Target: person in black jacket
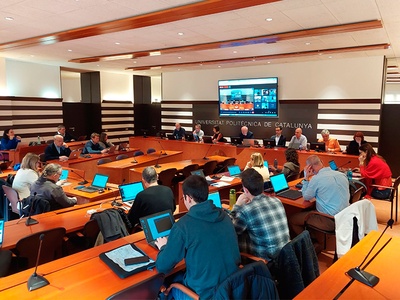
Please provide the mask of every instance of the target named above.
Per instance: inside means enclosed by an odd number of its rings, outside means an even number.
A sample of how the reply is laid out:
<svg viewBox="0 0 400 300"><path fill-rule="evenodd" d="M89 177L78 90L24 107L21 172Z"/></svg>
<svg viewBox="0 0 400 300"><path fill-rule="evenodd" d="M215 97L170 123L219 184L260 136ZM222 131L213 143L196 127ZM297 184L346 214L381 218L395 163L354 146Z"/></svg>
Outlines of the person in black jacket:
<svg viewBox="0 0 400 300"><path fill-rule="evenodd" d="M71 151L68 146L64 141L63 137L60 135L55 135L54 138L54 142L46 147L45 152L45 159L46 161L51 160L58 159L61 161L66 161L71 153Z"/></svg>
<svg viewBox="0 0 400 300"><path fill-rule="evenodd" d="M59 125L57 128L57 135L61 135L63 138L65 142L69 142L77 140L76 139L76 138L67 132L66 133L66 129L64 125Z"/></svg>
<svg viewBox="0 0 400 300"><path fill-rule="evenodd" d="M364 144L368 142L364 140L364 136L362 132L359 131L354 134L353 139L346 148L346 151L342 153L345 153L353 155L359 155L359 147Z"/></svg>
<svg viewBox="0 0 400 300"><path fill-rule="evenodd" d="M275 129L275 135L271 136L271 139L274 139L277 147L285 147L286 145L286 137L282 135L283 127L281 126L277 126Z"/></svg>
<svg viewBox="0 0 400 300"><path fill-rule="evenodd" d="M248 127L247 126L243 126L242 128L241 126L241 132L239 136L242 142L243 140L244 139L253 139L254 137L254 136L253 132L249 131Z"/></svg>

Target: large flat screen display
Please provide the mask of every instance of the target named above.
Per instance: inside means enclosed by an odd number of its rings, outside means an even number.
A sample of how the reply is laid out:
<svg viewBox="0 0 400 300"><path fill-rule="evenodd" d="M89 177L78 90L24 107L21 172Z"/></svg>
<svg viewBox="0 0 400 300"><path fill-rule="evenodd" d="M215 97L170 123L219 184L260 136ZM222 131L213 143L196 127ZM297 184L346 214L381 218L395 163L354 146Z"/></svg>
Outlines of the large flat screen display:
<svg viewBox="0 0 400 300"><path fill-rule="evenodd" d="M270 77L268 78L241 79L219 80L218 84L219 96L219 114L221 117L226 116L239 116L243 117L247 116L266 117L278 117L278 77Z"/></svg>

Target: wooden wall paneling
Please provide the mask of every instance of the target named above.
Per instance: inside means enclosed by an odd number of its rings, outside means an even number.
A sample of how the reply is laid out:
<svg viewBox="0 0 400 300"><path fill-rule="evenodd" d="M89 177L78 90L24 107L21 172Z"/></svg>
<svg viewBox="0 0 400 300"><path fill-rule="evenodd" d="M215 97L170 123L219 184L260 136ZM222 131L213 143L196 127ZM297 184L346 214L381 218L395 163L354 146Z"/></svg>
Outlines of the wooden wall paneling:
<svg viewBox="0 0 400 300"><path fill-rule="evenodd" d="M135 112L133 103L129 101L103 101L101 104L101 131L107 132L109 138L112 142L116 142L123 141L127 142L130 136L134 134L134 128Z"/></svg>

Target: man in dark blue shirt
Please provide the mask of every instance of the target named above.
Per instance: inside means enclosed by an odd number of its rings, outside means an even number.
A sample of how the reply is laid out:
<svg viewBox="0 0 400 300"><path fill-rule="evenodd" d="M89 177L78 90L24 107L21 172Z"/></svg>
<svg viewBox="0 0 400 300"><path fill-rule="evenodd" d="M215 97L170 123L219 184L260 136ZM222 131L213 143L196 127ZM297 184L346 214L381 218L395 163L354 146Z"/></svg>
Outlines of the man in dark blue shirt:
<svg viewBox="0 0 400 300"><path fill-rule="evenodd" d="M185 135L185 129L182 127L181 127L180 123L176 123L175 126L175 128L172 134L175 138L175 139L179 140L184 139Z"/></svg>
<svg viewBox="0 0 400 300"><path fill-rule="evenodd" d="M243 140L244 139L253 139L254 137L253 132L249 131L248 127L247 126L243 126L241 129L241 132L239 136L242 142Z"/></svg>

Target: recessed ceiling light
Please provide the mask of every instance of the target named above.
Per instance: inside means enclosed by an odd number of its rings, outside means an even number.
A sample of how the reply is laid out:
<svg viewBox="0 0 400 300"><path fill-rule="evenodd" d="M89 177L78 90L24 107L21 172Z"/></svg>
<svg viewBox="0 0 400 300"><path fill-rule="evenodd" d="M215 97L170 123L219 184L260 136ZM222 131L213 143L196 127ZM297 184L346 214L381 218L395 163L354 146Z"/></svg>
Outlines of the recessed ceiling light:
<svg viewBox="0 0 400 300"><path fill-rule="evenodd" d="M272 62L268 61L267 64L270 64Z"/></svg>
<svg viewBox="0 0 400 300"><path fill-rule="evenodd" d="M269 22L270 22L274 19L270 18L266 18L265 20Z"/></svg>
<svg viewBox="0 0 400 300"><path fill-rule="evenodd" d="M66 51L71 52L72 52L72 49L69 49Z"/></svg>
<svg viewBox="0 0 400 300"><path fill-rule="evenodd" d="M233 51L234 54L238 53L236 52L238 51Z"/></svg>
<svg viewBox="0 0 400 300"><path fill-rule="evenodd" d="M327 57L330 59L333 57L331 56Z"/></svg>
<svg viewBox="0 0 400 300"><path fill-rule="evenodd" d="M120 45L120 42L115 42L116 45Z"/></svg>
<svg viewBox="0 0 400 300"><path fill-rule="evenodd" d="M35 57L35 55L30 55L30 57Z"/></svg>
<svg viewBox="0 0 400 300"><path fill-rule="evenodd" d="M310 42L306 42L305 45L310 45L311 43Z"/></svg>
<svg viewBox="0 0 400 300"><path fill-rule="evenodd" d="M5 20L11 21L15 19L12 17L5 17Z"/></svg>
<svg viewBox="0 0 400 300"><path fill-rule="evenodd" d="M253 62L257 60L255 59L254 57L252 60Z"/></svg>
<svg viewBox="0 0 400 300"><path fill-rule="evenodd" d="M183 36L185 34L182 32L178 32L179 37L180 36Z"/></svg>
<svg viewBox="0 0 400 300"><path fill-rule="evenodd" d="M218 67L219 68L221 68L220 64Z"/></svg>
<svg viewBox="0 0 400 300"><path fill-rule="evenodd" d="M100 67L99 63L98 65L95 66Z"/></svg>
<svg viewBox="0 0 400 300"><path fill-rule="evenodd" d="M133 61L134 64L138 63L136 62L138 61Z"/></svg>
<svg viewBox="0 0 400 300"><path fill-rule="evenodd" d="M178 59L181 59L181 56L178 56Z"/></svg>

